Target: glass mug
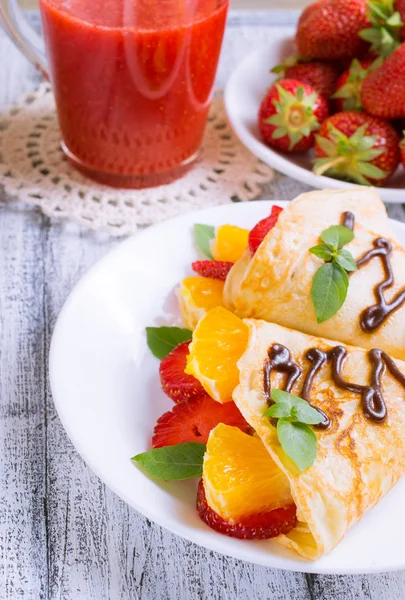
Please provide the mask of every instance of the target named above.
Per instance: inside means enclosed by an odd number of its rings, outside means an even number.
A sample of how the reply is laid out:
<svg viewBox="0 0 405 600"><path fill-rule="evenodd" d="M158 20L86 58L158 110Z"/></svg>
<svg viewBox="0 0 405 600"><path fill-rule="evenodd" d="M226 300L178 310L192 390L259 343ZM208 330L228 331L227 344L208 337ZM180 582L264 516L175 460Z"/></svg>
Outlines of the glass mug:
<svg viewBox="0 0 405 600"><path fill-rule="evenodd" d="M17 0L0 0L0 23L23 53L51 80L56 101L63 151L77 169L99 182L118 187L135 188L155 186L170 182L184 174L197 158L211 101L228 8L228 0L39 0L45 41L45 53L41 39L28 27L17 6Z"/></svg>

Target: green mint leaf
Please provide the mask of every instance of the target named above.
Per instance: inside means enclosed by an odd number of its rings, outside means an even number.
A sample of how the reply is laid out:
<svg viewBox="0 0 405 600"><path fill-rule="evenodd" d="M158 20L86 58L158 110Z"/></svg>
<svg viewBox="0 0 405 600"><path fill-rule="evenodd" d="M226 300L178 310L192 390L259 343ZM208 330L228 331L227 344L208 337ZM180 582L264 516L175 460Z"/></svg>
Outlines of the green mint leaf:
<svg viewBox="0 0 405 600"><path fill-rule="evenodd" d="M335 250L341 249L345 245L352 241L354 237L354 233L348 228L344 226L340 225L336 225L330 227L322 232L321 237L323 242L331 247Z"/></svg>
<svg viewBox="0 0 405 600"><path fill-rule="evenodd" d="M215 239L215 228L212 226L200 224L194 224L194 231L196 243L198 247L201 251L208 259L213 260L213 256L211 252L210 245L211 240Z"/></svg>
<svg viewBox="0 0 405 600"><path fill-rule="evenodd" d="M282 418L277 423L277 432L280 443L284 451L292 460L296 465L300 471L304 471L314 463L317 455L317 438L315 434L309 426L303 423L290 421Z"/></svg>
<svg viewBox="0 0 405 600"><path fill-rule="evenodd" d="M279 402L280 403L273 404L264 414L265 417L276 418L290 417L291 415L292 408L289 403Z"/></svg>
<svg viewBox="0 0 405 600"><path fill-rule="evenodd" d="M325 261L327 261L331 260L334 254L333 252L328 245L324 244L320 244L310 248L309 251L310 252L319 258Z"/></svg>
<svg viewBox="0 0 405 600"><path fill-rule="evenodd" d="M283 390L276 389L272 389L271 391L271 395L272 399L275 403L285 403L290 405L290 407L294 406L294 400L302 400L302 399L290 393Z"/></svg>
<svg viewBox="0 0 405 600"><path fill-rule="evenodd" d="M175 327L146 327L147 342L148 346L154 356L160 360L164 358L175 348L181 343L192 338L192 332L187 329Z"/></svg>
<svg viewBox="0 0 405 600"><path fill-rule="evenodd" d="M345 249L341 249L337 254L334 260L339 265L344 269L349 272L357 270L357 266L356 262L353 257L349 251Z"/></svg>
<svg viewBox="0 0 405 600"><path fill-rule="evenodd" d="M273 405L266 411L265 416L269 416L277 418L290 417L306 424L318 424L324 421L324 417L305 400L288 392L281 390L273 389L271 393L272 399L276 404ZM280 410L276 410L277 407L281 407Z"/></svg>
<svg viewBox="0 0 405 600"><path fill-rule="evenodd" d="M189 442L155 449L134 456L132 460L151 476L168 481L175 481L188 479L202 476L204 454L207 445L193 442Z"/></svg>
<svg viewBox="0 0 405 600"><path fill-rule="evenodd" d="M299 399L301 400L294 408L295 413L294 416L295 419L300 422L309 425L316 425L321 423L324 421L325 417L308 403L307 401Z"/></svg>
<svg viewBox="0 0 405 600"><path fill-rule="evenodd" d="M291 410L291 419L296 421L297 419L297 407L295 406L293 406Z"/></svg>
<svg viewBox="0 0 405 600"><path fill-rule="evenodd" d="M333 263L327 263L318 269L313 279L311 293L312 300L318 323L322 323L328 320L338 312L346 299L349 282L347 272L340 265Z"/></svg>

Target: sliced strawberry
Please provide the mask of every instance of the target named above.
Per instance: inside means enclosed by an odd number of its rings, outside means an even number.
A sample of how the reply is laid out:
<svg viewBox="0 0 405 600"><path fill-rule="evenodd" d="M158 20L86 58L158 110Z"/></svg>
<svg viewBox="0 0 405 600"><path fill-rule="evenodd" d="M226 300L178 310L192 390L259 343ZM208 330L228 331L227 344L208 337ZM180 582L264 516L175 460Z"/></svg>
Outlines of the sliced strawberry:
<svg viewBox="0 0 405 600"><path fill-rule="evenodd" d="M206 392L198 380L194 377L185 373L185 371L190 341L186 341L177 346L174 350L161 361L159 370L162 389L174 402L179 403L187 401L193 398L205 396Z"/></svg>
<svg viewBox="0 0 405 600"><path fill-rule="evenodd" d="M208 505L202 480L200 480L197 495L197 511L202 521L217 532L235 538L251 540L269 539L289 532L297 525L296 510L296 506L293 504L285 508L276 509L268 512L263 512L246 517L236 523L232 524L223 519L212 509Z"/></svg>
<svg viewBox="0 0 405 600"><path fill-rule="evenodd" d="M279 215L283 209L277 206L273 206L270 216L258 222L256 226L252 229L249 235L249 247L252 254L255 254L260 245L267 234L276 224L278 220Z"/></svg>
<svg viewBox="0 0 405 600"><path fill-rule="evenodd" d="M193 442L206 443L211 430L220 423L241 428L245 433L251 429L232 400L222 405L206 395L204 397L196 398L175 406L172 411L167 412L159 418L156 424L152 441L153 448L174 445L186 442Z"/></svg>
<svg viewBox="0 0 405 600"><path fill-rule="evenodd" d="M228 274L234 263L230 262L220 261L200 260L202 261L196 261L192 263L192 268L194 272L203 277L221 280L224 282Z"/></svg>

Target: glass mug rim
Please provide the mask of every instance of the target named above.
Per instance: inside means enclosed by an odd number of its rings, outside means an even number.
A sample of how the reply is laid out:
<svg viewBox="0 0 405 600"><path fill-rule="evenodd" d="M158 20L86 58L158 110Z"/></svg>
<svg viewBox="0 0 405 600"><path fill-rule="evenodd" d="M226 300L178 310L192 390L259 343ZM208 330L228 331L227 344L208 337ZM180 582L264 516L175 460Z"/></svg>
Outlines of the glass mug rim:
<svg viewBox="0 0 405 600"><path fill-rule="evenodd" d="M136 24L130 25L125 24L114 26L97 23L98 28L108 31L120 31L125 30L140 33L151 31L151 28L140 26ZM69 11L61 7L61 11L67 14L70 20L79 22L84 25L92 26L96 23L92 21L82 17L78 17ZM45 4L58 8L59 3L65 0L38 0L38 5ZM181 24L183 27L187 27L191 24L197 23L205 18L193 19L194 13L190 15L190 19L185 21ZM217 0L217 6L215 10L211 11L212 13L218 11L224 4L229 4L230 0ZM159 29L162 30L169 30L178 27L170 26L164 26ZM134 5L134 0L119 0L123 2L127 1ZM195 4L200 0L191 0L191 4Z"/></svg>
<svg viewBox="0 0 405 600"><path fill-rule="evenodd" d="M168 183L185 174L196 161L201 143L213 90L228 8L230 0L183 0L194 14L182 13L176 22L179 0L168 0L164 6L170 11L173 3L173 18L164 19L149 0L131 0L131 7L146 11L148 27L132 25L106 25L100 22L103 15L99 12L92 22L90 5L79 6L84 0L73 0L73 10L67 10L54 0L40 0L40 4L45 43L27 24L15 0L0 0L0 24L17 46L42 74L51 81L55 96L63 149L67 157L79 171L101 183L124 188L149 187ZM96 95L88 92L92 86L98 90ZM121 8L126 0L120 0L116 6ZM99 80L92 71L102 73ZM86 63L89 71L83 75ZM80 142L80 138L86 138L86 143ZM114 18L107 14L106 21ZM116 63L115 73L112 65ZM93 46L89 41L94 38Z"/></svg>

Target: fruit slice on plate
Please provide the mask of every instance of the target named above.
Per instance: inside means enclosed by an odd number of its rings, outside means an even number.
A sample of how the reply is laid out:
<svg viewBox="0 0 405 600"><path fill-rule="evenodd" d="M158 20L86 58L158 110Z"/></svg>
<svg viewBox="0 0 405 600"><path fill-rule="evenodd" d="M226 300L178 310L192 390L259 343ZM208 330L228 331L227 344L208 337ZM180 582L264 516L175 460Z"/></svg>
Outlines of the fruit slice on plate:
<svg viewBox="0 0 405 600"><path fill-rule="evenodd" d="M277 206L273 206L270 215L257 223L250 232L248 240L249 248L252 255L256 252L266 236L277 223L280 214L283 210L282 208Z"/></svg>
<svg viewBox="0 0 405 600"><path fill-rule="evenodd" d="M216 261L235 262L239 259L247 248L248 242L249 230L228 224L217 227L215 237L211 245L211 251L213 256Z"/></svg>
<svg viewBox="0 0 405 600"><path fill-rule="evenodd" d="M221 423L225 423L232 426L237 430L250 431L250 427L234 403L220 404L206 395L177 405L170 411L162 415L158 420L155 427L152 442L153 449L188 442L206 443L211 430Z"/></svg>
<svg viewBox="0 0 405 600"><path fill-rule="evenodd" d="M239 429L220 423L210 434L204 459L202 483L198 492L197 509L202 520L215 530L233 537L249 539L264 539L287 533L296 525L296 509L290 493L290 486L287 478L274 462L259 438L247 435Z"/></svg>
<svg viewBox="0 0 405 600"><path fill-rule="evenodd" d="M225 281L228 274L234 263L225 261L218 261L200 260L192 263L192 268L194 272L203 277L221 280L221 281Z"/></svg>
<svg viewBox="0 0 405 600"><path fill-rule="evenodd" d="M176 403L184 402L194 398L205 396L206 392L198 380L192 376L185 373L190 342L187 341L180 344L161 361L159 371L162 388L165 394L171 398Z"/></svg>
<svg viewBox="0 0 405 600"><path fill-rule="evenodd" d="M210 396L219 402L227 402L231 400L233 390L239 382L239 372L237 366L237 362L245 350L248 342L248 328L237 316L222 307L217 307L208 312L199 322L193 333L193 339L190 345L190 351L187 361L186 373L197 378Z"/></svg>
<svg viewBox="0 0 405 600"><path fill-rule="evenodd" d="M246 517L235 523L230 523L221 517L212 509L209 506L206 499L203 481L200 480L197 497L197 511L202 521L217 532L230 537L247 540L260 540L273 538L282 534L286 535L297 525L296 511L296 506L293 504L287 507L256 514Z"/></svg>
<svg viewBox="0 0 405 600"><path fill-rule="evenodd" d="M178 294L179 301L183 319L186 327L193 330L201 318L211 309L223 305L223 292L224 282L220 280L203 277L188 277L181 282Z"/></svg>

